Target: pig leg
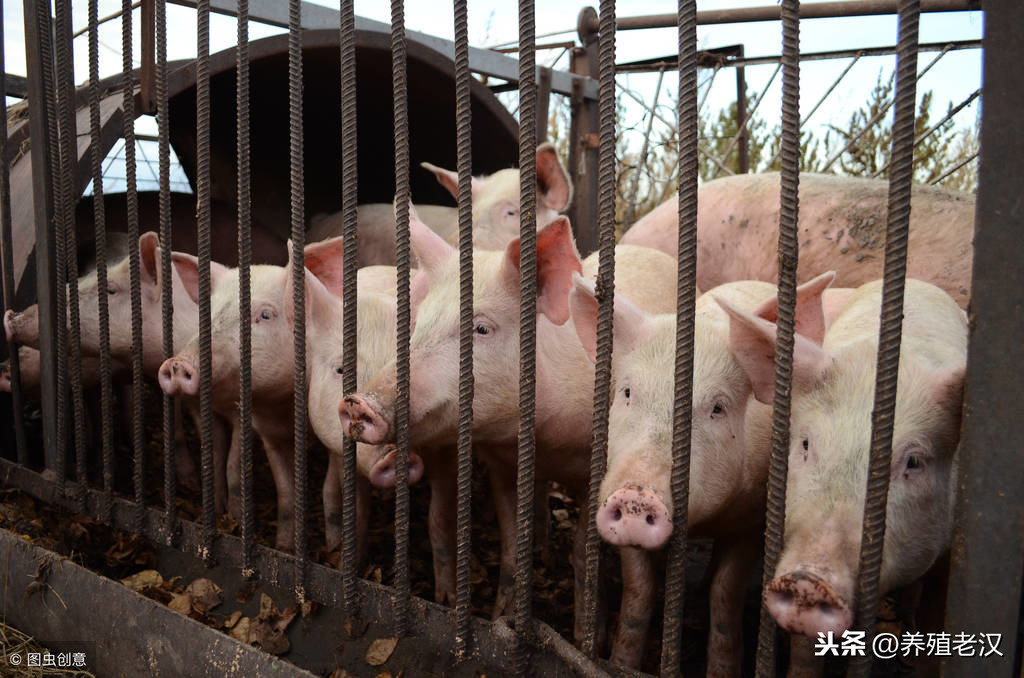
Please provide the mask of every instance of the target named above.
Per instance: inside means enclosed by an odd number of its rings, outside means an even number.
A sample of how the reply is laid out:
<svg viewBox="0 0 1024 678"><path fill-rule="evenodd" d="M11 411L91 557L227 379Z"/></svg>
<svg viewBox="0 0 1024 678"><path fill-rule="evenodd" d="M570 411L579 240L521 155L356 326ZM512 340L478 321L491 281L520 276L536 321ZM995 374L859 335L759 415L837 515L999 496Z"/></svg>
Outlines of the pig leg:
<svg viewBox="0 0 1024 678"><path fill-rule="evenodd" d="M328 452L328 466L323 485L322 494L325 522L325 534L326 550L329 552L334 550L342 544L342 487L343 479L341 456Z"/></svg>
<svg viewBox="0 0 1024 678"><path fill-rule="evenodd" d="M744 602L748 583L759 556L761 542L757 533L717 539L714 545L713 560L715 564L709 595L710 621L707 651L707 675L718 677L741 676L743 655L742 620Z"/></svg>
<svg viewBox="0 0 1024 678"><path fill-rule="evenodd" d="M344 483L343 462L340 456L329 453L329 461L323 489L323 495L326 530L326 546L328 551L332 551L343 546L343 526L342 495ZM370 486L367 479L357 473L355 490L356 512L356 570L366 557L366 535L368 528L368 519L370 507Z"/></svg>
<svg viewBox="0 0 1024 678"><path fill-rule="evenodd" d="M196 488L200 485L198 470L190 450L183 424L182 405L179 399L174 398L174 416L175 420L174 429L174 462L178 483L183 486Z"/></svg>
<svg viewBox="0 0 1024 678"><path fill-rule="evenodd" d="M492 613L492 619L511 613L512 609L516 552L516 480L515 465L510 466L487 459L492 492L499 526L501 549L501 562L498 591ZM511 448L508 452L511 456L506 458L515 459L515 450Z"/></svg>
<svg viewBox="0 0 1024 678"><path fill-rule="evenodd" d="M282 440L263 436L262 440L277 492L277 519L276 548L283 551L292 551L294 547L294 526L293 519L294 497L294 451L291 437Z"/></svg>
<svg viewBox="0 0 1024 678"><path fill-rule="evenodd" d="M446 461L434 460L427 466L431 491L429 510L428 529L432 549L435 584L435 601L455 607L456 601L456 549L457 507L457 467L455 449L450 449L436 456Z"/></svg>
<svg viewBox="0 0 1024 678"><path fill-rule="evenodd" d="M638 669L643 659L655 596L655 574L650 552L636 547L621 547L620 552L623 585L621 606L617 630L613 642L611 656L611 663ZM580 599L582 572L577 576L577 599ZM585 532L581 524L580 533Z"/></svg>
<svg viewBox="0 0 1024 678"><path fill-rule="evenodd" d="M227 469L227 458L232 440L233 434L224 418L214 415L212 421L212 436L214 468L215 508L217 515L223 515L228 509L228 489L226 473Z"/></svg>
<svg viewBox="0 0 1024 678"><path fill-rule="evenodd" d="M235 520L241 522L242 518L241 454L241 427L237 417L225 418L224 426L230 430L230 442L225 461L225 476L227 492L227 506L229 515ZM255 446L255 439L252 444Z"/></svg>
<svg viewBox="0 0 1024 678"><path fill-rule="evenodd" d="M824 656L815 656L814 647L814 639L798 634L790 634L790 658L787 673L787 678L820 678L824 672Z"/></svg>

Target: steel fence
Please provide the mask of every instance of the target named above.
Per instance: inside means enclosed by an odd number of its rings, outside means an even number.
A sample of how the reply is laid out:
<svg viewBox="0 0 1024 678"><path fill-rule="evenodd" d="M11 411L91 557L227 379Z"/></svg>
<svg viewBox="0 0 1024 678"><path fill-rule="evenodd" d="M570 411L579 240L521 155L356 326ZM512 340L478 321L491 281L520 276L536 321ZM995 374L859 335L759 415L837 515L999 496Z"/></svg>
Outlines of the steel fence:
<svg viewBox="0 0 1024 678"><path fill-rule="evenodd" d="M896 410L914 146L981 94L980 88L931 128L915 138L916 80L953 46L946 45L921 73L917 67L919 14L975 7L955 0L810 4L783 0L781 7L698 13L696 0L680 0L677 16L617 18L614 0L581 14L581 40L570 74L537 68L534 0L520 1L518 67L469 46L467 0L454 0L454 44L441 47L452 60L457 109L458 327L457 425L451 441L455 467L454 594L450 630L424 629L437 610L413 597L409 557L412 418L412 341L416 311L412 237L408 60L404 1L391 1L390 45L394 130L396 320L394 580L381 590L357 576L357 456L355 439L346 438L341 452L341 560L337 571L314 562L311 552L310 420L306 277L307 233L303 47L305 31L331 21L339 34L340 110L341 292L344 322L335 330L345 358L338 397L357 391L357 270L359 261L356 32L368 29L347 1L335 13L294 0L284 9L258 0L199 0L195 69L197 258L198 428L201 451L201 512L197 522L181 517L175 463L179 401L165 394L161 402L162 506L151 500L143 403L148 353L170 362L176 354L171 212L167 1L123 2L120 13L100 18L98 0L88 4L89 79L84 106L75 96L70 2L24 1L40 364L42 456L26 436L17 345L9 346L17 453L0 460L10 485L217 564L235 567L246 580L263 580L293 590L296 600L326 602L347 617L382 614L398 639L422 633L456 661L482 654L517 676L537 671L542 654L557 656L571 671L592 676L622 670L602 660L600 491L607 464L612 389L616 275L616 30L669 25L678 29L678 55L643 67L678 77L675 123L648 105L647 139L655 118L678 128L678 223L671 443L671 537L666 548L660 675L681 675L689 518L698 254L698 153L706 154L729 175L725 162L765 95L740 115L740 133L721 158L697 144L699 107L697 25L710 22L782 19L782 48L776 72L782 77L777 307L770 457L767 476L763 587L772 582L784 540L796 328L801 128L866 51L858 51L806 117L800 118L800 20L816 14L899 13L893 137L889 175L884 272L865 506L857 575L855 628L864 631L869 645L876 626ZM1021 529L1020 384L1019 348L1021 295L1018 187L1022 155L1013 115L1020 108L1021 8L1010 0L985 2L985 104L964 425L950 587L948 630L983 624L1004 636L1004 655L985 664L953 659L944 674L1011 676L1020 663L1019 610L1024 542ZM579 502L585 564L576 650L533 613L536 492L545 478L536 460L553 451L538 435L538 213L538 143L551 91L573 97L570 164L579 197L572 214L580 251L598 251L596 351L588 472ZM517 433L515 437L512 565L507 614L486 626L471 617L472 472L481 444L474 440L474 340L474 287L471 87L474 73L506 78L518 87L519 211ZM276 408L289 423L287 473L294 485L293 509L278 512L278 534L289 534L291 554L258 545L253 481L261 411L253 384L254 214L249 23L257 19L287 28L290 251L289 295L293 391ZM102 168L107 131L98 55L100 23L123 18L119 114L125 151L128 242L140 241L134 126L137 115L155 110L159 126L160 348L145 345L140 249L129 246L131 418L131 495L115 492L113 363L108 288L109 257ZM240 537L218 530L218 405L214 402L215 328L212 195L217 169L211 162L210 15L215 11L237 15L235 83L238 351L237 425L227 458L237 454ZM99 469L89 468L74 204L78 198L79 137L87 136L94 205L101 428ZM5 309L17 304L7 116L0 130L0 211ZM775 675L778 628L762 604L756 656L757 676ZM143 69L133 69L132 9L143 14ZM869 676L871 656L851 659L849 675ZM750 66L740 53L712 68Z"/></svg>

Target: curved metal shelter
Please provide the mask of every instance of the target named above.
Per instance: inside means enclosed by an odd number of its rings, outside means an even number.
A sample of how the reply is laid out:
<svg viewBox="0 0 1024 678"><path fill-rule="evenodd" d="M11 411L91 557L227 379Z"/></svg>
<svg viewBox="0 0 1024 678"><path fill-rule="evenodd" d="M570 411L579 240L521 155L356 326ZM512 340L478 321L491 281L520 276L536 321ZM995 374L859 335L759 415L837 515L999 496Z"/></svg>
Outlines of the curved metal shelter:
<svg viewBox="0 0 1024 678"><path fill-rule="evenodd" d="M284 240L289 233L288 35L277 35L250 43L253 198L254 227ZM340 210L341 158L339 38L338 30L307 30L303 32L305 203L306 216ZM451 60L433 47L408 40L408 92L413 196L417 202L454 205L454 200L429 172L415 167L423 161L454 168L456 163L454 66ZM356 30L357 72L359 202L390 202L395 192L390 35L376 30ZM233 221L236 210L236 52L233 48L211 55L211 168L215 231ZM20 301L30 302L34 295L34 219L31 160L27 120L12 127L10 148L17 150L11 166L14 271ZM489 173L517 163L517 122L484 84L472 81L473 159L474 173ZM170 142L193 186L196 172L196 72L194 60L169 63ZM102 154L106 155L120 137L123 124L121 75L101 82ZM176 248L194 251L195 210L173 209ZM76 187L80 194L90 182L91 150L88 134L79 133ZM124 230L123 194L108 194L108 229ZM88 245L93 237L92 209L79 209L76 224L79 244ZM88 130L87 92L81 87L76 95L77 126L80 131ZM139 192L140 214L156 214L156 192ZM137 94L135 111L146 112ZM140 231L156 224L140 223Z"/></svg>

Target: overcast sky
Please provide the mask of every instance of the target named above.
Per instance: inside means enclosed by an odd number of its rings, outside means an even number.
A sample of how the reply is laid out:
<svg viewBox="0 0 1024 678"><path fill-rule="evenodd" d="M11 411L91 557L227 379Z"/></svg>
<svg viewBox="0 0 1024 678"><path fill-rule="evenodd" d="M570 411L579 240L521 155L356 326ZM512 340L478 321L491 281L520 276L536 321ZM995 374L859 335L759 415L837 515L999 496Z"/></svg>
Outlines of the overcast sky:
<svg viewBox="0 0 1024 678"><path fill-rule="evenodd" d="M895 17L853 17L801 21L801 50L805 52L892 45L896 42L897 26ZM979 49L948 53L919 82L919 93L934 90L936 113L942 114L949 103L958 104L980 86L981 56ZM894 65L894 57L862 58L812 119L813 127L830 121L845 122L851 110L863 104L880 73L887 79ZM697 29L701 49L742 43L748 56L779 54L781 47L781 29L778 21L752 24L702 26ZM518 4L509 0L469 0L470 42L479 47L514 41L518 35ZM982 12L922 14L919 37L922 43L980 39L983 31ZM671 54L677 49L675 28L619 32L617 36L617 61L622 62ZM408 0L406 4L406 28L451 39L453 35L452 5L434 0ZM536 34L569 29L564 38L544 38L540 42L572 39L579 11L590 3L578 0L546 0L537 3ZM801 109L805 115L850 60L805 62L802 67ZM195 57L195 10L168 4L169 59ZM4 4L5 55L7 72L25 74L22 3L8 2ZM101 76L121 70L121 22L115 20L100 27ZM211 20L211 51L226 49L235 43L235 19L215 14ZM620 1L618 16L675 12L676 3L664 0ZM716 79L706 109L713 110L729 104L735 96L735 81L730 72ZM390 4L381 0L356 0L356 14L385 22L390 21ZM649 100L653 95L656 74L619 76L619 82ZM759 112L771 124L777 123L781 91L779 77L772 85ZM699 0L699 10L776 4L775 0ZM759 94L776 67L769 65L747 68L749 88ZM87 77L87 36L75 39L76 83ZM956 116L957 127L974 126L980 105L977 101ZM73 2L75 31L86 26L88 2ZM279 33L281 29L253 23L250 29L251 39ZM99 0L101 17L119 10L120 0ZM548 63L560 54L556 51L538 54L539 62ZM923 69L936 53L921 53L918 68ZM136 59L138 63L138 9L135 17ZM675 91L675 75L666 78L667 87ZM562 58L556 66L566 68L568 58ZM337 5L326 0L313 0L316 4Z"/></svg>

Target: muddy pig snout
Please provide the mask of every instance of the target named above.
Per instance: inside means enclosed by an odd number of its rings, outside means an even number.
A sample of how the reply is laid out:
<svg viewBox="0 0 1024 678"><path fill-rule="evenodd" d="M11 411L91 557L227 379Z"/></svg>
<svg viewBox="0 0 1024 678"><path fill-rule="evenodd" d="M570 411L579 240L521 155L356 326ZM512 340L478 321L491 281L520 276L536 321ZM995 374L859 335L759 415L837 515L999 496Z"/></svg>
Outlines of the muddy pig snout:
<svg viewBox="0 0 1024 678"><path fill-rule="evenodd" d="M385 489L394 488L396 484L397 472L397 453L396 449L392 449L373 466L370 472L369 479L374 486ZM410 450L408 462L408 484L412 485L418 482L423 475L424 465L420 456Z"/></svg>
<svg viewBox="0 0 1024 678"><path fill-rule="evenodd" d="M616 491L606 499L597 514L597 524L599 532L604 540L616 546L634 546L646 549L659 549L665 545L672 533L673 528L671 518L665 505L652 490L639 486L626 486Z"/></svg>
<svg viewBox="0 0 1024 678"><path fill-rule="evenodd" d="M198 371L190 361L179 358L172 358L165 361L161 366L158 373L158 380L163 391L169 395L179 394L197 396L199 389L199 378Z"/></svg>
<svg viewBox="0 0 1024 678"><path fill-rule="evenodd" d="M360 442L371 444L380 444L388 442L390 428L388 420L381 414L378 404L369 396L362 396L358 394L351 394L344 397L339 406L339 415L345 435Z"/></svg>
<svg viewBox="0 0 1024 678"><path fill-rule="evenodd" d="M820 576L805 570L796 570L773 579L764 593L766 607L779 625L788 631L814 637L819 633L831 632L838 635L850 628L853 621L852 611L833 587Z"/></svg>

